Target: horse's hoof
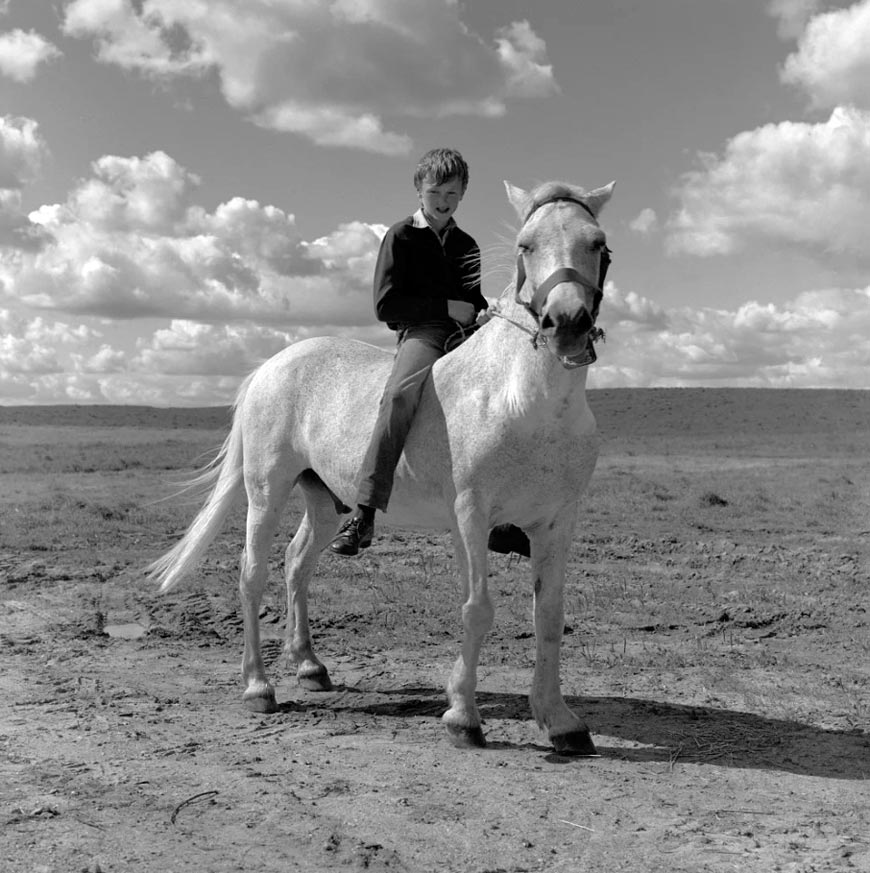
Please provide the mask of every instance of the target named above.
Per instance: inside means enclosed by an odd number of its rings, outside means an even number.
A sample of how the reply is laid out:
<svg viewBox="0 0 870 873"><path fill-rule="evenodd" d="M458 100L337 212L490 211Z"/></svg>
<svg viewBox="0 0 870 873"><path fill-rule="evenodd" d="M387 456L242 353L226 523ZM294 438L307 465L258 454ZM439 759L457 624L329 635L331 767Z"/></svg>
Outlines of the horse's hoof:
<svg viewBox="0 0 870 873"><path fill-rule="evenodd" d="M247 710L251 712L269 714L279 711L274 692L270 694L258 694L258 695L244 698L244 704Z"/></svg>
<svg viewBox="0 0 870 873"><path fill-rule="evenodd" d="M480 726L469 728L448 724L445 725L450 742L457 748L465 749L480 748L486 748L486 743L485 736Z"/></svg>
<svg viewBox="0 0 870 873"><path fill-rule="evenodd" d="M597 752L588 729L584 728L564 734L556 735L550 738L556 753L566 756L597 756Z"/></svg>
<svg viewBox="0 0 870 873"><path fill-rule="evenodd" d="M307 691L320 692L328 692L333 690L333 686L327 670L323 666L303 673L302 671L297 672L297 680L300 686Z"/></svg>

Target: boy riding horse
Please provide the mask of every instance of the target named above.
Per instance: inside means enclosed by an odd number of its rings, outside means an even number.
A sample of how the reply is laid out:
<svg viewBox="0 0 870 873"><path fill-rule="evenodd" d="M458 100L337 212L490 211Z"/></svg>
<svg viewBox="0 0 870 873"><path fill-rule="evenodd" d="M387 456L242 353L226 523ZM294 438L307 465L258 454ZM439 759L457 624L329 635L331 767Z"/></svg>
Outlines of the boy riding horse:
<svg viewBox="0 0 870 873"><path fill-rule="evenodd" d="M397 345L392 370L383 393L375 426L361 470L356 513L342 526L329 548L338 555L354 556L373 542L375 512L387 510L395 473L426 379L435 361L446 353L450 336L473 325L479 313L489 305L480 290L480 251L475 239L459 228L453 217L465 193L468 182L468 166L460 153L452 149L433 149L422 156L415 170L414 181L420 206L415 213L390 227L381 244L373 280L375 315L397 333ZM530 555L527 535L511 525L502 525L490 532L489 549Z"/></svg>

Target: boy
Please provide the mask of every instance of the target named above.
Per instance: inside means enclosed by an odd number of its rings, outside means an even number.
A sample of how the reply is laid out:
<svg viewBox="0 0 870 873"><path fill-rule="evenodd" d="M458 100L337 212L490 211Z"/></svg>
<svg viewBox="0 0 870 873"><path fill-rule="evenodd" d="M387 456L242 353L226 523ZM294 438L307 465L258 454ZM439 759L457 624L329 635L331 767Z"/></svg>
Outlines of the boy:
<svg viewBox="0 0 870 873"><path fill-rule="evenodd" d="M487 303L480 290L480 250L475 240L459 228L453 218L468 185L468 167L460 153L452 149L433 149L422 156L415 170L414 181L420 206L415 214L391 226L380 245L373 285L376 317L397 332L397 348L392 369L381 400L376 423L363 464L355 514L341 528L329 548L338 555L352 556L372 543L375 510L387 510L394 473L432 364L445 353L445 341L460 327L471 325Z"/></svg>

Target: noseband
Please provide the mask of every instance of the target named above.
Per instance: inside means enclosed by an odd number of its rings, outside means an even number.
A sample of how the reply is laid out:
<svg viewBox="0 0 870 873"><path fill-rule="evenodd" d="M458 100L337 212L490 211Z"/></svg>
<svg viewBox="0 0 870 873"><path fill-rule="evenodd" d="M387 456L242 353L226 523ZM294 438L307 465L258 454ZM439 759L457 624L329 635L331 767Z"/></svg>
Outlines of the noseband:
<svg viewBox="0 0 870 873"><path fill-rule="evenodd" d="M537 325L537 330L533 335L533 343L536 348L547 345L547 338L543 335L541 326L543 309L550 292L558 285L565 282L576 283L593 292L594 302L591 314L593 326L586 352L579 356L559 358L565 367L587 366L597 359L592 343L599 339L604 340L605 336L603 330L594 326L603 296L603 287L611 260L609 248L605 247L601 250L598 280L597 284L592 284L575 269L570 267L558 268L536 287L529 303L520 299L519 293L526 279L526 275L522 252L517 255L517 275L515 289L515 300L530 313ZM561 196L548 199L536 205L524 221L524 226L536 211L544 205L555 202L570 202L579 205L597 222L593 213L585 203L576 198Z"/></svg>

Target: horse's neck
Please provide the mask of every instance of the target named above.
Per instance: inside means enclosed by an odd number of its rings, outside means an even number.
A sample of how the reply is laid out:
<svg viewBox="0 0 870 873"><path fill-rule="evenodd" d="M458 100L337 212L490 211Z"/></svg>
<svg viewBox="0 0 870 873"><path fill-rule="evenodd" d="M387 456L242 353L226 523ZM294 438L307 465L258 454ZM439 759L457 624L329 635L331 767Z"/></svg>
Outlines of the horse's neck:
<svg viewBox="0 0 870 873"><path fill-rule="evenodd" d="M575 405L579 411L585 407L586 369L566 370L554 355L532 341L537 325L525 309L512 301L500 300L497 308L504 317L494 316L469 340L448 356L452 364L475 374L478 385L488 391L490 409L501 408L501 414L513 418L546 414L550 406L562 414Z"/></svg>

